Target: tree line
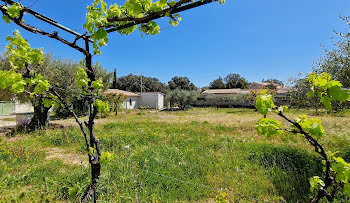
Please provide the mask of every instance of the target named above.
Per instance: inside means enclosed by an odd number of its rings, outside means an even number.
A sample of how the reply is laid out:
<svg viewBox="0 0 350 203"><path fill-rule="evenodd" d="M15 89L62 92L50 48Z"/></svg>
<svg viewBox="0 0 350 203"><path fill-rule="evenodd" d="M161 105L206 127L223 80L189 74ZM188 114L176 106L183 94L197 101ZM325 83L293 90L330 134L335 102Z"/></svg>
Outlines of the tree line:
<svg viewBox="0 0 350 203"><path fill-rule="evenodd" d="M133 92L157 92L168 93L171 91L176 89L190 91L198 89L188 77L180 76L174 76L167 84L160 81L158 78L139 75L129 74L125 76L117 77L116 70L115 68L113 73L106 70L102 65L97 63L95 65L98 77L103 78L104 88L118 89ZM43 63L35 67L35 71L43 75L48 78L50 83L58 87L61 94L69 103L74 100L81 102L82 94L75 82L75 74L76 68L80 63L70 59L64 59L56 58L50 54L46 54L45 59ZM207 86L201 89L217 89L246 88L249 84L248 80L236 73L230 73L223 79L220 77L214 80ZM22 101L29 99L21 96L25 94L16 95L7 89L3 90L0 89L0 101L8 101L18 99ZM0 57L0 70L10 70L10 65L8 59L4 55ZM282 84L281 80L270 78L272 79L263 79L262 82L272 82L275 84Z"/></svg>
<svg viewBox="0 0 350 203"><path fill-rule="evenodd" d="M188 77L178 76L173 77L167 84L161 82L158 78L148 77L140 75L135 75L131 74L117 78L116 75L116 70L114 70L114 77L110 87L113 89L118 89L133 92L141 92L141 86L142 88L142 92L160 92L167 93L175 89L184 90L190 91L200 89L193 84ZM212 81L209 85L202 88L203 89L226 89L239 88L243 89L247 88L250 83L248 80L236 73L230 73L223 79L220 77ZM272 83L278 85L282 85L283 83L282 81L274 78L264 79L260 82Z"/></svg>

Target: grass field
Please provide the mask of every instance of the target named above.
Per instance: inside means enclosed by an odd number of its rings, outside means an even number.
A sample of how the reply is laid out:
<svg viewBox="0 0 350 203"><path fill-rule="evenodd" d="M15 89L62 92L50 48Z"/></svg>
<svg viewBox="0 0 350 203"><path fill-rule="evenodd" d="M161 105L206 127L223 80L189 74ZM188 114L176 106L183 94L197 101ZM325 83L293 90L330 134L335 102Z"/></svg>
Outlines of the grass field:
<svg viewBox="0 0 350 203"><path fill-rule="evenodd" d="M183 112L151 112L141 111L137 113L123 114L117 117L113 116L97 120L96 133L101 142L102 150L114 153L114 160L102 166L102 173L98 190L98 200L105 202L213 202L221 190L228 194L227 199L232 202L306 202L310 194L308 179L322 171L321 159L316 155L302 136L287 134L278 135L267 139L256 134L254 126L260 115L251 109L193 109ZM70 128L71 120L55 121L68 127L63 129L49 130L26 134L21 134L14 137L0 137L0 201L78 201L89 180L89 169L84 149L83 138L78 128L73 124ZM316 116L321 119L328 134L320 141L328 151L340 151L341 156L350 161L350 115L329 115L324 114ZM300 114L314 115L313 111L303 111L291 110L287 115L292 118Z"/></svg>

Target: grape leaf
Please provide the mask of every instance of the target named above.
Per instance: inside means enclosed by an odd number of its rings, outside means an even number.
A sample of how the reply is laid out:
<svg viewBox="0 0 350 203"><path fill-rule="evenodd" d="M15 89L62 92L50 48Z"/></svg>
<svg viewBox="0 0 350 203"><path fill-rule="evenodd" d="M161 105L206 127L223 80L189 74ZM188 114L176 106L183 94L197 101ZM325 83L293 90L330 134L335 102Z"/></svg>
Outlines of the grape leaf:
<svg viewBox="0 0 350 203"><path fill-rule="evenodd" d="M272 95L268 94L267 91L261 91L257 97L256 100L256 105L255 105L259 113L264 114L262 115L267 115L268 112L271 111L274 106L275 106L272 100Z"/></svg>
<svg viewBox="0 0 350 203"><path fill-rule="evenodd" d="M277 120L265 118L260 118L257 123L256 125L256 129L258 133L258 134L263 135L268 138L271 136L282 132L281 127L282 129L282 124Z"/></svg>

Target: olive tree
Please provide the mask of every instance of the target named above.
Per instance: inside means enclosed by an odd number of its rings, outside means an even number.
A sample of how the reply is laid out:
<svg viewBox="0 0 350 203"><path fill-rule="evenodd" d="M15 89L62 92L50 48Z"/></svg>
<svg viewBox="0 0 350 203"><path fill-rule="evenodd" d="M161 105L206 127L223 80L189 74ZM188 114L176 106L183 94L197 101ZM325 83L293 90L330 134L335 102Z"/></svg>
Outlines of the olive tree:
<svg viewBox="0 0 350 203"><path fill-rule="evenodd" d="M197 100L198 94L196 91L192 90L184 90L176 89L174 90L169 92L166 97L166 100L170 102L172 104L170 105L178 104L180 110L185 110L186 106L190 105Z"/></svg>

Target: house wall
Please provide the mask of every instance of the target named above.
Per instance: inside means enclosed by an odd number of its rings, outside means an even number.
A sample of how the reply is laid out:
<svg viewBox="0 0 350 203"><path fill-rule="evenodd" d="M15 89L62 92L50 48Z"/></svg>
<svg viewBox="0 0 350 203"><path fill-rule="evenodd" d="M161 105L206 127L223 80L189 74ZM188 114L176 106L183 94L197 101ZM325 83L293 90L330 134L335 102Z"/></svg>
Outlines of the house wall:
<svg viewBox="0 0 350 203"><path fill-rule="evenodd" d="M23 104L16 102L15 109L15 113L33 113L34 111L34 107L29 103L23 103Z"/></svg>
<svg viewBox="0 0 350 203"><path fill-rule="evenodd" d="M34 111L34 107L29 103L10 102L4 102L0 101L0 116L3 115L11 115L19 113L33 113Z"/></svg>
<svg viewBox="0 0 350 203"><path fill-rule="evenodd" d="M138 109L140 106L140 97L132 97L128 96L124 99L123 108L126 109Z"/></svg>
<svg viewBox="0 0 350 203"><path fill-rule="evenodd" d="M15 104L12 102L4 102L0 101L0 116L9 115L13 114L15 109Z"/></svg>
<svg viewBox="0 0 350 203"><path fill-rule="evenodd" d="M140 105L144 107L149 107L155 109L163 109L164 107L164 95L160 93L153 93L147 92L145 93L140 93L141 97L141 103Z"/></svg>
<svg viewBox="0 0 350 203"><path fill-rule="evenodd" d="M164 108L164 95L163 94L159 94L158 99L158 108L156 109L160 109L160 110Z"/></svg>

